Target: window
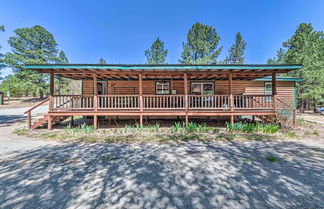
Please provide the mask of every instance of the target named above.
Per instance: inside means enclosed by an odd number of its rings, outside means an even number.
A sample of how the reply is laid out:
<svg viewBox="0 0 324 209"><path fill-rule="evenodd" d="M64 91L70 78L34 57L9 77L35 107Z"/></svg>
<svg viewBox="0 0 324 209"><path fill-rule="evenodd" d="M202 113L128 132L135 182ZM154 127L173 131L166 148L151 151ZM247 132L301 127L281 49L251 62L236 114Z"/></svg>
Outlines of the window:
<svg viewBox="0 0 324 209"><path fill-rule="evenodd" d="M170 82L162 82L158 81L160 82L156 82L156 94L170 94Z"/></svg>
<svg viewBox="0 0 324 209"><path fill-rule="evenodd" d="M267 95L272 95L272 82L265 82L264 87L264 94ZM272 100L272 98L270 97L266 97L265 100L267 102L271 102Z"/></svg>
<svg viewBox="0 0 324 209"><path fill-rule="evenodd" d="M214 94L214 83L212 82L192 82L191 85L191 94L198 95L210 95Z"/></svg>

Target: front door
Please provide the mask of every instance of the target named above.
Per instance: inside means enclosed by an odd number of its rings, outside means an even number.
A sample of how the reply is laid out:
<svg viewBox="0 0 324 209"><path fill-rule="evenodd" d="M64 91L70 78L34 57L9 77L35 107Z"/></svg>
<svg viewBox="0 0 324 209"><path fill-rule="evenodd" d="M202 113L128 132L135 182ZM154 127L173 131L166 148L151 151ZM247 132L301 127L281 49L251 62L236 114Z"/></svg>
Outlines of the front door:
<svg viewBox="0 0 324 209"><path fill-rule="evenodd" d="M98 90L97 94L100 95L107 95L107 82L105 81L98 81L97 84L97 92Z"/></svg>

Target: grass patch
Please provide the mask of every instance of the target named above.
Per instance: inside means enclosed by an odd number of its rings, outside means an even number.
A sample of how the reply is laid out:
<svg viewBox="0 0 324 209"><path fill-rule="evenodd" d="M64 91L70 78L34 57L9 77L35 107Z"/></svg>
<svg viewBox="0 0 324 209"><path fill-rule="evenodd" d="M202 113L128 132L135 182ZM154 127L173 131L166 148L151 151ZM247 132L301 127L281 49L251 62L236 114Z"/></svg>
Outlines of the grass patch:
<svg viewBox="0 0 324 209"><path fill-rule="evenodd" d="M217 134L216 139L221 140L233 140L238 136L234 134L232 134L222 133L218 135Z"/></svg>
<svg viewBox="0 0 324 209"><path fill-rule="evenodd" d="M103 162L107 162L115 160L118 160L119 158L115 156L100 156L100 158Z"/></svg>
<svg viewBox="0 0 324 209"><path fill-rule="evenodd" d="M318 130L313 130L315 131L305 131L304 134L306 136L314 135L315 136L320 136L320 134Z"/></svg>
<svg viewBox="0 0 324 209"><path fill-rule="evenodd" d="M94 132L94 128L93 125L88 125L85 123L83 123L81 124L76 127L71 126L71 124L67 125L64 129L66 132L70 133L77 134L81 132L82 133L87 133L85 134L92 133Z"/></svg>
<svg viewBox="0 0 324 209"><path fill-rule="evenodd" d="M285 137L290 138L298 138L298 136L296 132L294 131L287 131L289 132L285 132L284 135Z"/></svg>
<svg viewBox="0 0 324 209"><path fill-rule="evenodd" d="M272 156L267 156L266 159L271 162L274 163L278 161L278 159L276 157Z"/></svg>
<svg viewBox="0 0 324 209"><path fill-rule="evenodd" d="M187 126L186 125L184 122L177 122L169 128L174 133L184 132L197 133L206 133L210 131L211 129L212 128L208 127L206 123L199 124L194 122L189 122ZM216 128L215 131L217 131Z"/></svg>
<svg viewBox="0 0 324 209"><path fill-rule="evenodd" d="M274 133L278 132L279 128L279 126L278 125L270 124L264 124L258 123L254 124L250 123L244 123L240 122L231 124L231 123L226 122L226 131L231 132L236 132L251 133L258 132L274 134Z"/></svg>

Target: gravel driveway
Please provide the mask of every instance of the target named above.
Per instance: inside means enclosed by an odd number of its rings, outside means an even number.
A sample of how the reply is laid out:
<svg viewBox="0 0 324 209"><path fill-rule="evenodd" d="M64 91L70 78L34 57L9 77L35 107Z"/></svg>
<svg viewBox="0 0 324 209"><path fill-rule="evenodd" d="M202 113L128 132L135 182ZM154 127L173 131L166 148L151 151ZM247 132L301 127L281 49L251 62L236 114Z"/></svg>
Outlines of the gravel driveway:
<svg viewBox="0 0 324 209"><path fill-rule="evenodd" d="M197 142L173 144L104 144L94 143L69 143L35 140L17 136L11 133L13 129L19 126L16 123L0 127L0 208L156 208L287 208L324 208L324 148L323 144L310 145L302 141L293 141L225 142L207 143ZM271 155L278 160L274 163L266 159ZM6 117L1 115L0 119Z"/></svg>

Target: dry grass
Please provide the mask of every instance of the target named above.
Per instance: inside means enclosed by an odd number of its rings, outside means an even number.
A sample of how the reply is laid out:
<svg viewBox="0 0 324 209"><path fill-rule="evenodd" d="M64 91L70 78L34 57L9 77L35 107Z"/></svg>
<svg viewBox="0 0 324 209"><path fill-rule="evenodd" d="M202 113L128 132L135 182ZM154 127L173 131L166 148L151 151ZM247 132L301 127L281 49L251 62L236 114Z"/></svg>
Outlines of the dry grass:
<svg viewBox="0 0 324 209"><path fill-rule="evenodd" d="M14 98L10 98L9 102L6 96L5 98L4 103L4 105L0 105L0 109L13 108L26 107L30 107L42 101L42 99L38 98L30 97ZM48 105L46 102L44 105Z"/></svg>

